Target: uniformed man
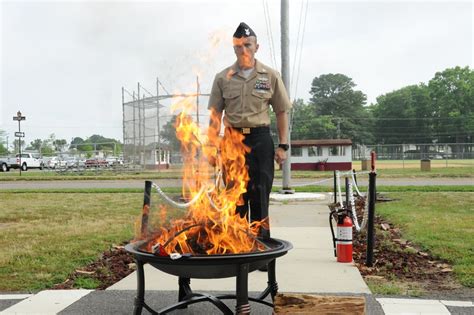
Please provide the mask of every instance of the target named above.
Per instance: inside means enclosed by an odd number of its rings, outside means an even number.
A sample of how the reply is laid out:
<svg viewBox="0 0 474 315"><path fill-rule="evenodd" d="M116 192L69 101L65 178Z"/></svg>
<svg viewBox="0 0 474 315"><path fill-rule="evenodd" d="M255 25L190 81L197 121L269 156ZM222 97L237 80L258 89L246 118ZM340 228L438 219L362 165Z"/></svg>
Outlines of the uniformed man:
<svg viewBox="0 0 474 315"><path fill-rule="evenodd" d="M250 221L261 220L268 217L269 198L274 178L274 166L273 159L280 164L286 160L288 147L288 111L292 107L282 80L277 72L255 59L255 54L258 50L259 46L256 35L252 29L245 23L240 23L233 36L233 45L237 60L234 64L217 74L214 80L208 107L216 118L211 120L211 124L217 121L219 125L208 129L219 132L222 118L226 128L232 128L232 132L240 132L245 136L244 143L252 149L246 156L246 164L248 168L250 178L247 187L247 193L243 195L244 204L236 209L242 217L248 214L250 205ZM276 150L270 134L270 121L269 110L270 104L276 115L279 143ZM270 237L269 230L262 228L261 237Z"/></svg>

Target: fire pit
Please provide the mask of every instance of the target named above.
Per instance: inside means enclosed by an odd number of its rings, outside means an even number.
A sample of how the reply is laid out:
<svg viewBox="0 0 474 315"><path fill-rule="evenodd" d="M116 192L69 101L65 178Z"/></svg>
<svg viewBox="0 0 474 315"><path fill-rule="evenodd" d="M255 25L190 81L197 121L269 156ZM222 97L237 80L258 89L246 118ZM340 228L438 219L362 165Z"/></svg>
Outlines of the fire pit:
<svg viewBox="0 0 474 315"><path fill-rule="evenodd" d="M278 290L275 271L276 258L284 255L292 248L292 244L283 240L271 238L259 238L258 243L265 245L265 250L245 253L210 255L193 255L163 256L157 255L148 251L147 246L148 241L144 240L129 244L124 249L133 254L137 265L137 295L135 301L134 314L141 314L143 307L153 314L165 314L172 311L198 302L209 301L221 310L223 314L235 314L221 301L227 299L236 299L236 314L250 314L250 306L249 301L260 303L273 308L273 304L264 300L270 293L272 301ZM164 272L178 277L178 303L156 311L146 304L144 299L145 287L145 277L143 265L147 263ZM208 294L194 293L190 286L190 278L207 279L227 278L236 276L236 295L223 295L213 296ZM248 296L248 273L268 265L268 280L266 289L255 298ZM148 210L150 206L151 182L147 181L145 187L144 213L142 217L141 231L146 230L148 223Z"/></svg>
<svg viewBox="0 0 474 315"><path fill-rule="evenodd" d="M263 241L272 249L260 252L241 254L215 255L208 255L184 257L174 260L169 257L162 257L140 250L141 243L130 244L125 247L127 251L133 254L137 264L137 277L138 283L134 314L141 314L143 306L153 314L165 314L173 310L202 301L209 301L215 305L225 314L234 314L221 300L226 299L236 299L237 303L236 308L236 314L250 314L249 300L273 307L273 304L263 300L271 293L272 300L278 291L275 273L275 259L286 254L293 247L288 241L270 238ZM144 293L145 279L143 266L146 262L162 271L179 277L179 294L177 303L156 312L147 305L144 300ZM215 296L193 293L190 287L190 278L205 279L223 278L236 277L236 294ZM248 273L258 269L268 264L268 286L257 298L248 297Z"/></svg>

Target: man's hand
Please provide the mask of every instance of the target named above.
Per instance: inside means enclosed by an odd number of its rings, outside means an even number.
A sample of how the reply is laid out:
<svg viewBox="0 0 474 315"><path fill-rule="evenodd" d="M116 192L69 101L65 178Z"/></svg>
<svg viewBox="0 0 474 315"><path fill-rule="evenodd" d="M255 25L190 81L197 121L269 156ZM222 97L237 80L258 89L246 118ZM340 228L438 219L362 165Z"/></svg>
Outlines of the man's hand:
<svg viewBox="0 0 474 315"><path fill-rule="evenodd" d="M276 162L280 165L287 159L287 152L281 148L277 148L275 152L275 156L274 158Z"/></svg>

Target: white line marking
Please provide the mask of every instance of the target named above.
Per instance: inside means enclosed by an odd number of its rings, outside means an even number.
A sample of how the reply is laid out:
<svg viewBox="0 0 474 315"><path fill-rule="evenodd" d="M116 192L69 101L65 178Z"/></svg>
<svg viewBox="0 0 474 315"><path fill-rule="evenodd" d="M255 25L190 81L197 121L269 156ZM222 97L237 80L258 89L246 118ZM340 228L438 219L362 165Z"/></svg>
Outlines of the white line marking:
<svg viewBox="0 0 474 315"><path fill-rule="evenodd" d="M78 300L91 292L93 290L45 290L14 305L0 312L1 315L20 314L41 314L43 315L56 314Z"/></svg>
<svg viewBox="0 0 474 315"><path fill-rule="evenodd" d="M470 301L456 301L440 300L441 303L447 306L462 307L474 307L474 303Z"/></svg>
<svg viewBox="0 0 474 315"><path fill-rule="evenodd" d="M5 295L0 295L0 300L9 300L24 299L33 296L33 294L3 294Z"/></svg>

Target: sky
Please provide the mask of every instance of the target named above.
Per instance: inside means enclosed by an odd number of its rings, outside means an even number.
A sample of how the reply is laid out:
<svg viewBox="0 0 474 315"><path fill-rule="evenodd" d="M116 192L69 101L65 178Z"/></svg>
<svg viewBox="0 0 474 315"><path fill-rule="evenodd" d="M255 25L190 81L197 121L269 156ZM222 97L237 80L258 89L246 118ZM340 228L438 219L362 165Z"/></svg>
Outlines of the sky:
<svg viewBox="0 0 474 315"><path fill-rule="evenodd" d="M280 40L280 0L196 1L0 1L0 61L0 130L5 130L11 142L19 124L11 118L20 110L26 119L21 126L27 145L36 138L45 139L54 133L57 139L70 140L76 136L84 138L97 134L123 141L122 87L132 94L139 82L150 93L155 94L157 77L168 92L195 93L198 75L202 93L209 93L215 74L235 61L232 46L232 35L239 23L243 21L250 25L257 35L260 46L256 58L279 71L281 67ZM411 84L427 83L438 71L457 66L473 66L473 1L320 1L290 0L290 97L308 100L312 79L326 73L342 73L353 79L357 89L367 94L367 104L374 103L378 96ZM206 113L207 97L200 97L200 112ZM131 99L126 92L126 101Z"/></svg>

